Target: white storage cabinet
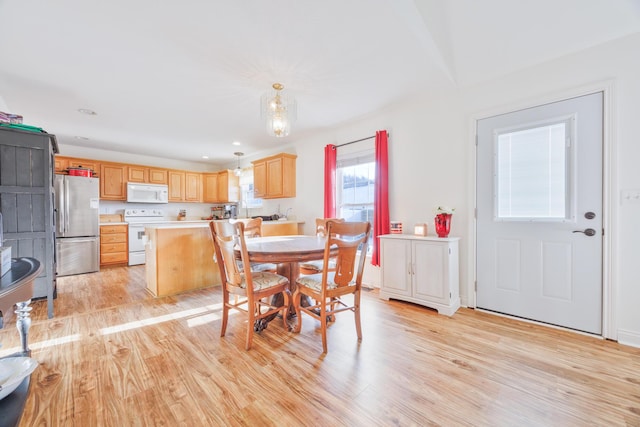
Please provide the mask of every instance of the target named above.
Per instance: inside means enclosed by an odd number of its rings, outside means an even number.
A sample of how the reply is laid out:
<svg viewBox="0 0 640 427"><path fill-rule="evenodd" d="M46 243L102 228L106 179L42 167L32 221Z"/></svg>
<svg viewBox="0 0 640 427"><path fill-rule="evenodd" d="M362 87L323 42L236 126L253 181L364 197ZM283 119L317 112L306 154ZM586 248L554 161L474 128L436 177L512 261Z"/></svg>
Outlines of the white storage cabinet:
<svg viewBox="0 0 640 427"><path fill-rule="evenodd" d="M435 309L441 314L452 316L460 306L459 289L459 277L458 244L459 238L455 237L442 238L426 236L418 236L398 234L380 235L381 249L381 279L380 298L387 300L392 299L404 300L426 306Z"/></svg>

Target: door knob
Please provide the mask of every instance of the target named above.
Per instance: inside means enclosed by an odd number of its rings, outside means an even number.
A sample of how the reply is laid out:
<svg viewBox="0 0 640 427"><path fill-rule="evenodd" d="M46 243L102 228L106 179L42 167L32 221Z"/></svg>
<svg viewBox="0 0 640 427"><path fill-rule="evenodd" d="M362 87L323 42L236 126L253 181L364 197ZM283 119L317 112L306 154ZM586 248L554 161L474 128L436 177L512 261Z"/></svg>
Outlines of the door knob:
<svg viewBox="0 0 640 427"><path fill-rule="evenodd" d="M596 232L594 229L588 228L589 229L581 230L576 230L572 232L575 233L583 233L587 236L593 236L597 233Z"/></svg>

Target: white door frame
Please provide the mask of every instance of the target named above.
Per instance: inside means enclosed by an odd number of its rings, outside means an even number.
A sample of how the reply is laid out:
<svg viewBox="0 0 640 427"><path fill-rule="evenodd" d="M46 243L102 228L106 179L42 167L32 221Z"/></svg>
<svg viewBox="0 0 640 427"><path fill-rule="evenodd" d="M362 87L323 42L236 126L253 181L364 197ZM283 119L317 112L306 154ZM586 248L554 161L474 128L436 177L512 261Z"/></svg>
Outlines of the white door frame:
<svg viewBox="0 0 640 427"><path fill-rule="evenodd" d="M603 224L604 230L602 254L603 278L602 336L607 339L617 340L617 298L618 292L617 269L613 260L617 259L616 252L617 228L618 207L615 201L615 196L618 192L617 177L615 173L617 164L617 148L615 130L615 80L607 80L556 93L472 114L469 125L470 150L472 154L469 158L468 199L469 237L467 245L469 281L466 285L466 300L462 304L472 308L476 308L476 221L475 217L476 201L476 162L477 158L476 129L478 120L502 114L603 91Z"/></svg>

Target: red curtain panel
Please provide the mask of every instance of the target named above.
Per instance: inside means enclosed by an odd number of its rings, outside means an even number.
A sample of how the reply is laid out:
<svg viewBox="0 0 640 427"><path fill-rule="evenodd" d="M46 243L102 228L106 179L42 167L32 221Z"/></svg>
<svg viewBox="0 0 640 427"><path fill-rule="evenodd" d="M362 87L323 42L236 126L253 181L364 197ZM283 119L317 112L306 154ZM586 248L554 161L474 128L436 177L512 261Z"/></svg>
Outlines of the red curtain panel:
<svg viewBox="0 0 640 427"><path fill-rule="evenodd" d="M336 218L336 179L337 151L336 146L332 144L325 145L324 181L324 218Z"/></svg>
<svg viewBox="0 0 640 427"><path fill-rule="evenodd" d="M379 236L390 233L390 227L388 193L388 134L386 130L376 131L375 148L375 172L373 230L374 234L372 256L372 265L379 266Z"/></svg>

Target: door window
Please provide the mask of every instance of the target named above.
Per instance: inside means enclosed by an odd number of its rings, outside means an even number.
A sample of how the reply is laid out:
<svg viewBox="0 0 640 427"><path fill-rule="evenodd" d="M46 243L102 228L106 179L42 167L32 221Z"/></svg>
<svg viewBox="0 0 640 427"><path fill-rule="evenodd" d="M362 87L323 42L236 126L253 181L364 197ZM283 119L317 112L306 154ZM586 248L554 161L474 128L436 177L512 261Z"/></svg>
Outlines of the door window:
<svg viewBox="0 0 640 427"><path fill-rule="evenodd" d="M495 197L494 218L499 221L512 220L564 220L570 218L570 161L571 119L544 124L538 124L514 130L495 130Z"/></svg>

